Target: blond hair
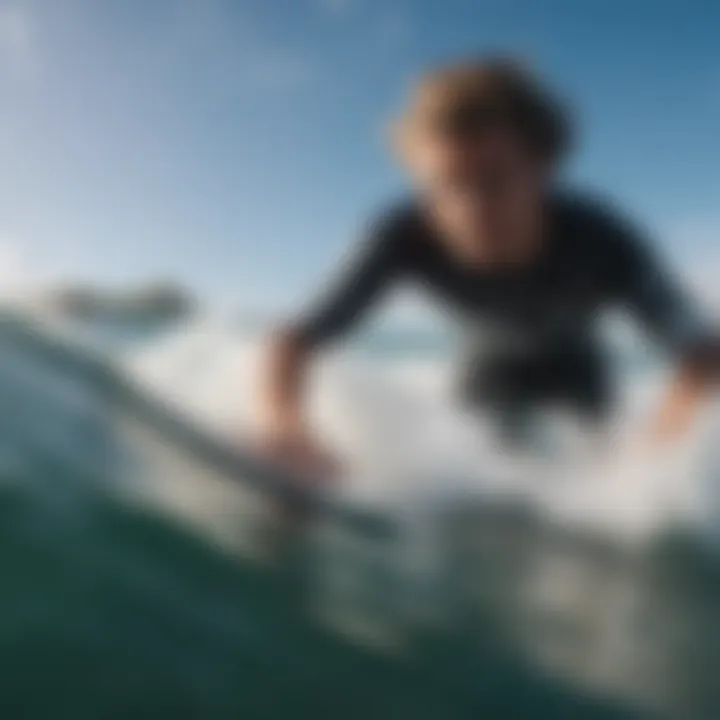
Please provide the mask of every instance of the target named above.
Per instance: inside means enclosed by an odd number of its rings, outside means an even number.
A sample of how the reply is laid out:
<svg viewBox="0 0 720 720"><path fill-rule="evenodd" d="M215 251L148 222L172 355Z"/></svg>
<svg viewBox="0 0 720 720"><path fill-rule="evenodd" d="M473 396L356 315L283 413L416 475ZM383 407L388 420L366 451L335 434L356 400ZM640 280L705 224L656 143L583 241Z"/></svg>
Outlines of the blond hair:
<svg viewBox="0 0 720 720"><path fill-rule="evenodd" d="M557 161L566 151L570 141L570 121L566 110L550 91L546 89L532 73L516 61L504 58L481 58L442 67L423 75L412 89L407 105L393 127L393 140L403 154L412 152L413 146L429 134L457 138L476 137L492 128L507 127L516 132L531 153L544 160Z"/></svg>

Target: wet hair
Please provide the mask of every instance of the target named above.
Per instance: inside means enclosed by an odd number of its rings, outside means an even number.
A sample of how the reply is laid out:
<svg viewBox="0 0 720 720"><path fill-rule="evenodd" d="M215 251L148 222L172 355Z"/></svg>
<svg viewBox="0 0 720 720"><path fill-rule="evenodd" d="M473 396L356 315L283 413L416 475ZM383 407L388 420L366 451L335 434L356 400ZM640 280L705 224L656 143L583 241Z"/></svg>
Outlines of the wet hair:
<svg viewBox="0 0 720 720"><path fill-rule="evenodd" d="M413 88L405 109L394 126L394 139L403 154L412 153L413 145L430 134L460 140L479 137L490 130L508 128L517 134L532 155L543 161L556 162L566 154L571 141L571 123L567 109L527 68L512 59L500 58L481 58L442 67L423 75Z"/></svg>

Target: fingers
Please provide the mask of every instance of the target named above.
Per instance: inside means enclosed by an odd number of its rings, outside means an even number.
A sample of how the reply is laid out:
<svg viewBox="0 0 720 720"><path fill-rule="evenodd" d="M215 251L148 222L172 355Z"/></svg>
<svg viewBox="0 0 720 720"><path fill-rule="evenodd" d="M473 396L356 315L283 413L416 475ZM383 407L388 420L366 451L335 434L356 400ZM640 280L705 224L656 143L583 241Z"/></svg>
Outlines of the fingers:
<svg viewBox="0 0 720 720"><path fill-rule="evenodd" d="M307 438L295 437L271 437L262 439L257 445L259 450L269 461L296 477L298 481L309 485L330 483L339 476L340 464L332 455Z"/></svg>

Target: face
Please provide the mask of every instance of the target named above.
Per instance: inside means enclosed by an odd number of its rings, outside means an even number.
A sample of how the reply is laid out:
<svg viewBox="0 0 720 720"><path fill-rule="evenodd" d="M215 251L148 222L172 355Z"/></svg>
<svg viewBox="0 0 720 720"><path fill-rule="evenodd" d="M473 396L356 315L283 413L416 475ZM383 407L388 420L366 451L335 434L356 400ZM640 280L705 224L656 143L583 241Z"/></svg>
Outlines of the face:
<svg viewBox="0 0 720 720"><path fill-rule="evenodd" d="M528 153L522 142L510 130L496 129L476 138L458 140L441 137L426 137L418 142L411 158L411 170L435 217L441 226L443 234L459 253L480 264L522 264L536 249L540 241L542 218L542 199L548 178L548 168Z"/></svg>

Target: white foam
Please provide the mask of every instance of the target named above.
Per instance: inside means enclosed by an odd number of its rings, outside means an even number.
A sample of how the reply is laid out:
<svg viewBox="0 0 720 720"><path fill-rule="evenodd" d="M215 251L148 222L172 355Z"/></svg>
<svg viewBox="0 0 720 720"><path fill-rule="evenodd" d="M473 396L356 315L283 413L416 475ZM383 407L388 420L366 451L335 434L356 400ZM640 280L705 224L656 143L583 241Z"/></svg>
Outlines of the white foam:
<svg viewBox="0 0 720 720"><path fill-rule="evenodd" d="M609 435L594 437L559 417L545 417L546 450L512 456L500 450L489 429L479 419L461 415L453 405L449 391L451 372L448 362L421 359L369 360L336 353L322 361L312 382L311 414L322 436L343 458L347 471L341 491L358 502L395 503L430 484L440 493L470 492L518 496L558 522L588 527L632 539L645 539L666 526L680 523L709 531L717 526L720 514L712 441L717 411L709 412L686 443L672 450L647 449L631 439L662 390L663 373L659 371L626 379L623 404L618 409ZM249 435L253 423L255 386L263 347L258 337L241 339L226 324L204 322L126 356L126 365L143 386L231 443Z"/></svg>

